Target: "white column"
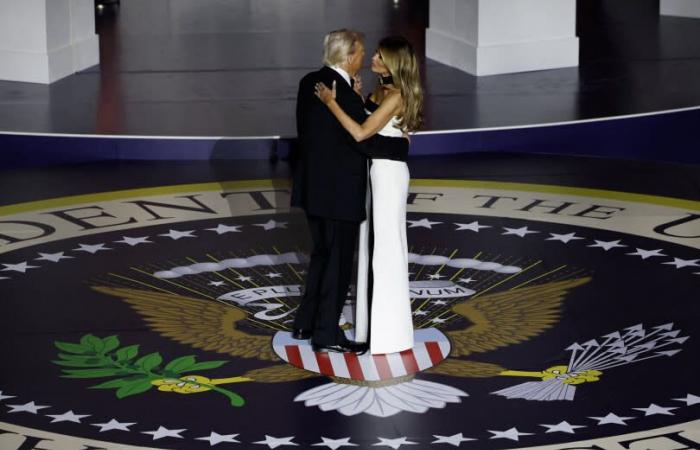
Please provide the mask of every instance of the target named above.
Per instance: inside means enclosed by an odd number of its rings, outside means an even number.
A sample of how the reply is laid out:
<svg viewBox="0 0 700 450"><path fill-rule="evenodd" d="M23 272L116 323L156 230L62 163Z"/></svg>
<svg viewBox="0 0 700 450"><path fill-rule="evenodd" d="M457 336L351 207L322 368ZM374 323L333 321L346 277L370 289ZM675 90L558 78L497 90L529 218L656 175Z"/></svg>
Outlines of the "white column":
<svg viewBox="0 0 700 450"><path fill-rule="evenodd" d="M579 43L575 34L576 24L576 0L430 0L430 24L426 32L426 53L427 57L475 75L488 75L577 66Z"/></svg>
<svg viewBox="0 0 700 450"><path fill-rule="evenodd" d="M700 0L660 0L660 14L663 15L696 18L700 18Z"/></svg>
<svg viewBox="0 0 700 450"><path fill-rule="evenodd" d="M99 52L98 37L95 31L94 0L0 0L0 79L5 80L31 82L49 84L59 79L99 63Z"/></svg>

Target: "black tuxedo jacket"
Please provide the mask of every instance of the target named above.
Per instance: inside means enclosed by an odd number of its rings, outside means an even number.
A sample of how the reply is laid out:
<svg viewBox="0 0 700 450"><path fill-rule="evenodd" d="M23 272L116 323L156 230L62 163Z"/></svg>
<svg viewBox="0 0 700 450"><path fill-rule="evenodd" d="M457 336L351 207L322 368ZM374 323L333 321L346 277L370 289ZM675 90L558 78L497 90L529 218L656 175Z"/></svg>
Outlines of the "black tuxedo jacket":
<svg viewBox="0 0 700 450"><path fill-rule="evenodd" d="M366 218L365 202L367 179L367 159L366 154L370 154L370 148L386 138L382 136L374 136L358 144L314 93L314 87L317 82L322 82L330 88L335 80L337 87L336 100L340 107L356 122L361 123L367 118L363 102L339 73L327 66L318 71L307 74L300 80L296 109L296 115L299 150L299 160L294 172L291 204L302 208L310 215L333 220L362 221Z"/></svg>

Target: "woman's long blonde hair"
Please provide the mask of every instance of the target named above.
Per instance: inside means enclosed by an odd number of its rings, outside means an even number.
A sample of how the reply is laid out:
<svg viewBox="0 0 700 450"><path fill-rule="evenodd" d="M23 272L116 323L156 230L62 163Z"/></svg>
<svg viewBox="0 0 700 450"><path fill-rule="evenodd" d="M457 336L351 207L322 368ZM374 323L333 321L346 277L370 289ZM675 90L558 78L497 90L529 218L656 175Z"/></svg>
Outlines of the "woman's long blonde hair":
<svg viewBox="0 0 700 450"><path fill-rule="evenodd" d="M394 86L399 89L403 100L403 111L400 115L400 128L405 131L414 131L420 128L423 122L423 90L421 86L419 67L412 45L404 38L399 36L385 37L379 42L378 52L392 76Z"/></svg>

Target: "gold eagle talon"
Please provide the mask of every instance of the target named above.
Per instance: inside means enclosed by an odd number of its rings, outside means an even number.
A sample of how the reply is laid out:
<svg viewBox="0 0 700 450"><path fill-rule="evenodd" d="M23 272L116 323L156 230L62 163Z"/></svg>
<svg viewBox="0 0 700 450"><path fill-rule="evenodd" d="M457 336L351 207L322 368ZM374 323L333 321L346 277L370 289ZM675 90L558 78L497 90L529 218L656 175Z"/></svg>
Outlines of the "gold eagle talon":
<svg viewBox="0 0 700 450"><path fill-rule="evenodd" d="M525 371L507 370L500 373L503 376L528 377L540 378L543 381L555 378L561 379L564 384L575 385L590 382L599 381L602 374L602 372L597 370L588 370L580 372L568 372L568 366L562 365L553 366L543 371Z"/></svg>
<svg viewBox="0 0 700 450"><path fill-rule="evenodd" d="M154 380L150 383L158 387L158 391L170 392L174 392L182 394L188 394L204 392L211 390L213 386L221 384L236 383L241 382L252 381L252 379L245 377L235 377L216 379L210 379L207 377L199 375L187 375L178 379L170 378Z"/></svg>

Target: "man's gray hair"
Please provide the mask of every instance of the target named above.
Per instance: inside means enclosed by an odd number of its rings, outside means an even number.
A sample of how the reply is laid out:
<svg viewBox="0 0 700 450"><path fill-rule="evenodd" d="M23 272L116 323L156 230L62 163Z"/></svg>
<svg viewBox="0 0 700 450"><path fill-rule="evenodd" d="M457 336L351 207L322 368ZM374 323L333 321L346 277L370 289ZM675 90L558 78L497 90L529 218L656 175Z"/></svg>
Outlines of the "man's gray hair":
<svg viewBox="0 0 700 450"><path fill-rule="evenodd" d="M333 66L343 64L350 55L354 54L357 50L358 43L364 44L364 34L357 31L346 29L342 29L333 31L326 35L324 39L323 65Z"/></svg>

